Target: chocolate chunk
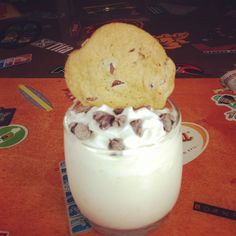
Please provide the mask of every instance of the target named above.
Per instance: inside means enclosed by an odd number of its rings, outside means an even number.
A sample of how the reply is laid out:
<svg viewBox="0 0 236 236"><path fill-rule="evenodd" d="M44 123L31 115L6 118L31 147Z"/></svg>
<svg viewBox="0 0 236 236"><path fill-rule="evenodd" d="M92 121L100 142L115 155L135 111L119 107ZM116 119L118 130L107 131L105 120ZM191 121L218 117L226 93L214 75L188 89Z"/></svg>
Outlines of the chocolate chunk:
<svg viewBox="0 0 236 236"><path fill-rule="evenodd" d="M114 121L112 122L112 126L115 127L120 127L124 125L127 119L128 118L124 115L120 115L120 116L115 117Z"/></svg>
<svg viewBox="0 0 236 236"><path fill-rule="evenodd" d="M163 113L165 114L161 114L160 117L162 121L164 126L164 130L167 132L170 132L172 128L174 121L174 119L172 115L168 113Z"/></svg>
<svg viewBox="0 0 236 236"><path fill-rule="evenodd" d="M77 123L77 124L74 129L74 133L78 139L82 140L89 139L91 137L92 131L90 130L89 129L88 125L86 125L82 123Z"/></svg>
<svg viewBox="0 0 236 236"><path fill-rule="evenodd" d="M106 112L102 111L96 111L93 116L93 119L99 123L99 127L104 130L105 129L107 129L112 126L112 124L115 118L116 117Z"/></svg>
<svg viewBox="0 0 236 236"><path fill-rule="evenodd" d="M128 51L130 52L134 52L135 50L135 48L133 48Z"/></svg>
<svg viewBox="0 0 236 236"><path fill-rule="evenodd" d="M138 120L134 120L130 122L131 127L132 125L133 130L135 133L136 134L141 137L142 135L142 120L140 119L136 119Z"/></svg>
<svg viewBox="0 0 236 236"><path fill-rule="evenodd" d="M117 86L123 84L124 84L124 82L119 80L114 80L112 83L112 87Z"/></svg>
<svg viewBox="0 0 236 236"><path fill-rule="evenodd" d="M113 74L115 70L115 68L111 62L110 64L110 74Z"/></svg>
<svg viewBox="0 0 236 236"><path fill-rule="evenodd" d="M145 59L146 57L143 53L139 52L137 53L142 57L140 58Z"/></svg>
<svg viewBox="0 0 236 236"><path fill-rule="evenodd" d="M124 150L125 148L124 143L123 145L123 140L118 138L113 138L115 139L111 139L109 142L108 148L111 150Z"/></svg>
<svg viewBox="0 0 236 236"><path fill-rule="evenodd" d="M117 115L122 113L124 109L122 108L117 108L112 111Z"/></svg>
<svg viewBox="0 0 236 236"><path fill-rule="evenodd" d="M78 123L77 122L73 122L69 124L69 128L72 133L75 134L75 127L76 127Z"/></svg>

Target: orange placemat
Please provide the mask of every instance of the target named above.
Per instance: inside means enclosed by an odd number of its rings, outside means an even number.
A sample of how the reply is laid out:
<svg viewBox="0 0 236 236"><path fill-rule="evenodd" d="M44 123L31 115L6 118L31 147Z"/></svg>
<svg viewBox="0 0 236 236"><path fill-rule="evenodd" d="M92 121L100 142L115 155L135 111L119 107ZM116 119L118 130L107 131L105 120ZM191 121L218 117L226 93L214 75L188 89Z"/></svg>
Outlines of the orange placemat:
<svg viewBox="0 0 236 236"><path fill-rule="evenodd" d="M37 235L54 235L61 236L70 235L67 213L59 168L59 163L64 160L63 147L63 133L62 124L63 116L67 108L71 103L70 95L66 89L65 81L60 78L51 80L43 79L17 79L7 78L0 80L0 107L7 108L16 108L11 124L18 124L24 126L28 131L27 137L20 143L10 148L0 149L0 184L2 192L0 198L0 230L8 231L12 235L22 235L26 236ZM209 214L210 208L205 205L204 212L197 211L199 204L193 211L194 201L236 211L236 161L235 157L236 149L235 143L236 137L235 120L227 120L224 113L234 108L224 105L218 105L211 99L215 95L214 90L220 87L218 79L178 79L172 98L181 110L183 121L196 124L205 129L209 136L209 141L205 150L195 159L184 166L182 187L177 204L157 232L152 232L151 236L160 235L177 236L194 235L221 235L230 236L236 235L236 220ZM51 104L51 109L47 111L34 105L19 93L19 84L36 90L47 99L45 103ZM92 231L80 234L86 236L99 235ZM234 94L226 91L221 94L225 93Z"/></svg>

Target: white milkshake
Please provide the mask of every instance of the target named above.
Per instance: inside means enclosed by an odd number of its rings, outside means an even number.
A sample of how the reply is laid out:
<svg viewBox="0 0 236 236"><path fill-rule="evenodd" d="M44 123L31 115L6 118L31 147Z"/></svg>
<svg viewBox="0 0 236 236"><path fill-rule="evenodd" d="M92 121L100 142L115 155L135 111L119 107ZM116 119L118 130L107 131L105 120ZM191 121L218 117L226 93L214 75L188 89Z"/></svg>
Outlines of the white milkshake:
<svg viewBox="0 0 236 236"><path fill-rule="evenodd" d="M158 111L154 111L146 107L134 110L130 107L118 112L106 106L98 107L93 107L79 112L74 108L70 108L66 114L64 121L64 132L65 158L70 188L73 196L80 210L89 220L97 225L110 229L121 230L133 230L146 227L160 220L168 214L173 207L177 199L180 189L182 173L182 138L180 130L180 124L181 120L179 111L169 100L167 103L168 108Z"/></svg>

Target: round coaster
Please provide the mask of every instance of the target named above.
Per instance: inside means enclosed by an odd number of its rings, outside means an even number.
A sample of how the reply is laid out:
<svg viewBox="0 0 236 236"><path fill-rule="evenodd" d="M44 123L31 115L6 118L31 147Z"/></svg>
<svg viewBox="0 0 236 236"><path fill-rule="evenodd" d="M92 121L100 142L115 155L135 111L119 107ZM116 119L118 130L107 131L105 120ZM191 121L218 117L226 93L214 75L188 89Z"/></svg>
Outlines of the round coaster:
<svg viewBox="0 0 236 236"><path fill-rule="evenodd" d="M0 149L3 148L8 148L16 145L23 141L27 136L28 135L28 131L27 128L21 125L15 124L12 125L0 127Z"/></svg>
<svg viewBox="0 0 236 236"><path fill-rule="evenodd" d="M182 122L182 129L183 149L183 164L186 164L190 162L196 158L200 156L200 155L206 148L208 144L209 140L209 136L207 130L201 126L197 124L189 122Z"/></svg>

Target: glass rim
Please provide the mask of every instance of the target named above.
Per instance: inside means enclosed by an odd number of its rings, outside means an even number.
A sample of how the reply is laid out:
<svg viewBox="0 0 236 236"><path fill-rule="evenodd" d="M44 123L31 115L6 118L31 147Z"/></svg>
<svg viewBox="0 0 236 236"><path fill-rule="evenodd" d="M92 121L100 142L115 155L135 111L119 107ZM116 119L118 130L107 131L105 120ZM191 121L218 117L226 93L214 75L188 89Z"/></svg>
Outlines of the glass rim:
<svg viewBox="0 0 236 236"><path fill-rule="evenodd" d="M101 153L113 156L120 155L125 155L131 152L144 149L147 148L153 147L159 144L155 143L145 144L139 147L132 148L128 148L123 150L113 150L101 148L97 148L88 144L87 144L75 137L79 142L82 146L89 150L97 153ZM161 142L162 142L170 137L175 131L178 125L180 125L181 119L181 113L179 109L172 99L168 98L166 102L165 107L162 109L168 108L167 105L169 103L174 111L176 111L176 119L173 126L172 127L171 131L166 134L160 141ZM66 127L66 114L67 114L69 110L73 109L73 106L77 103L75 102L70 106L66 112L63 123L64 128L64 132L65 131L74 135L69 129L70 128Z"/></svg>

